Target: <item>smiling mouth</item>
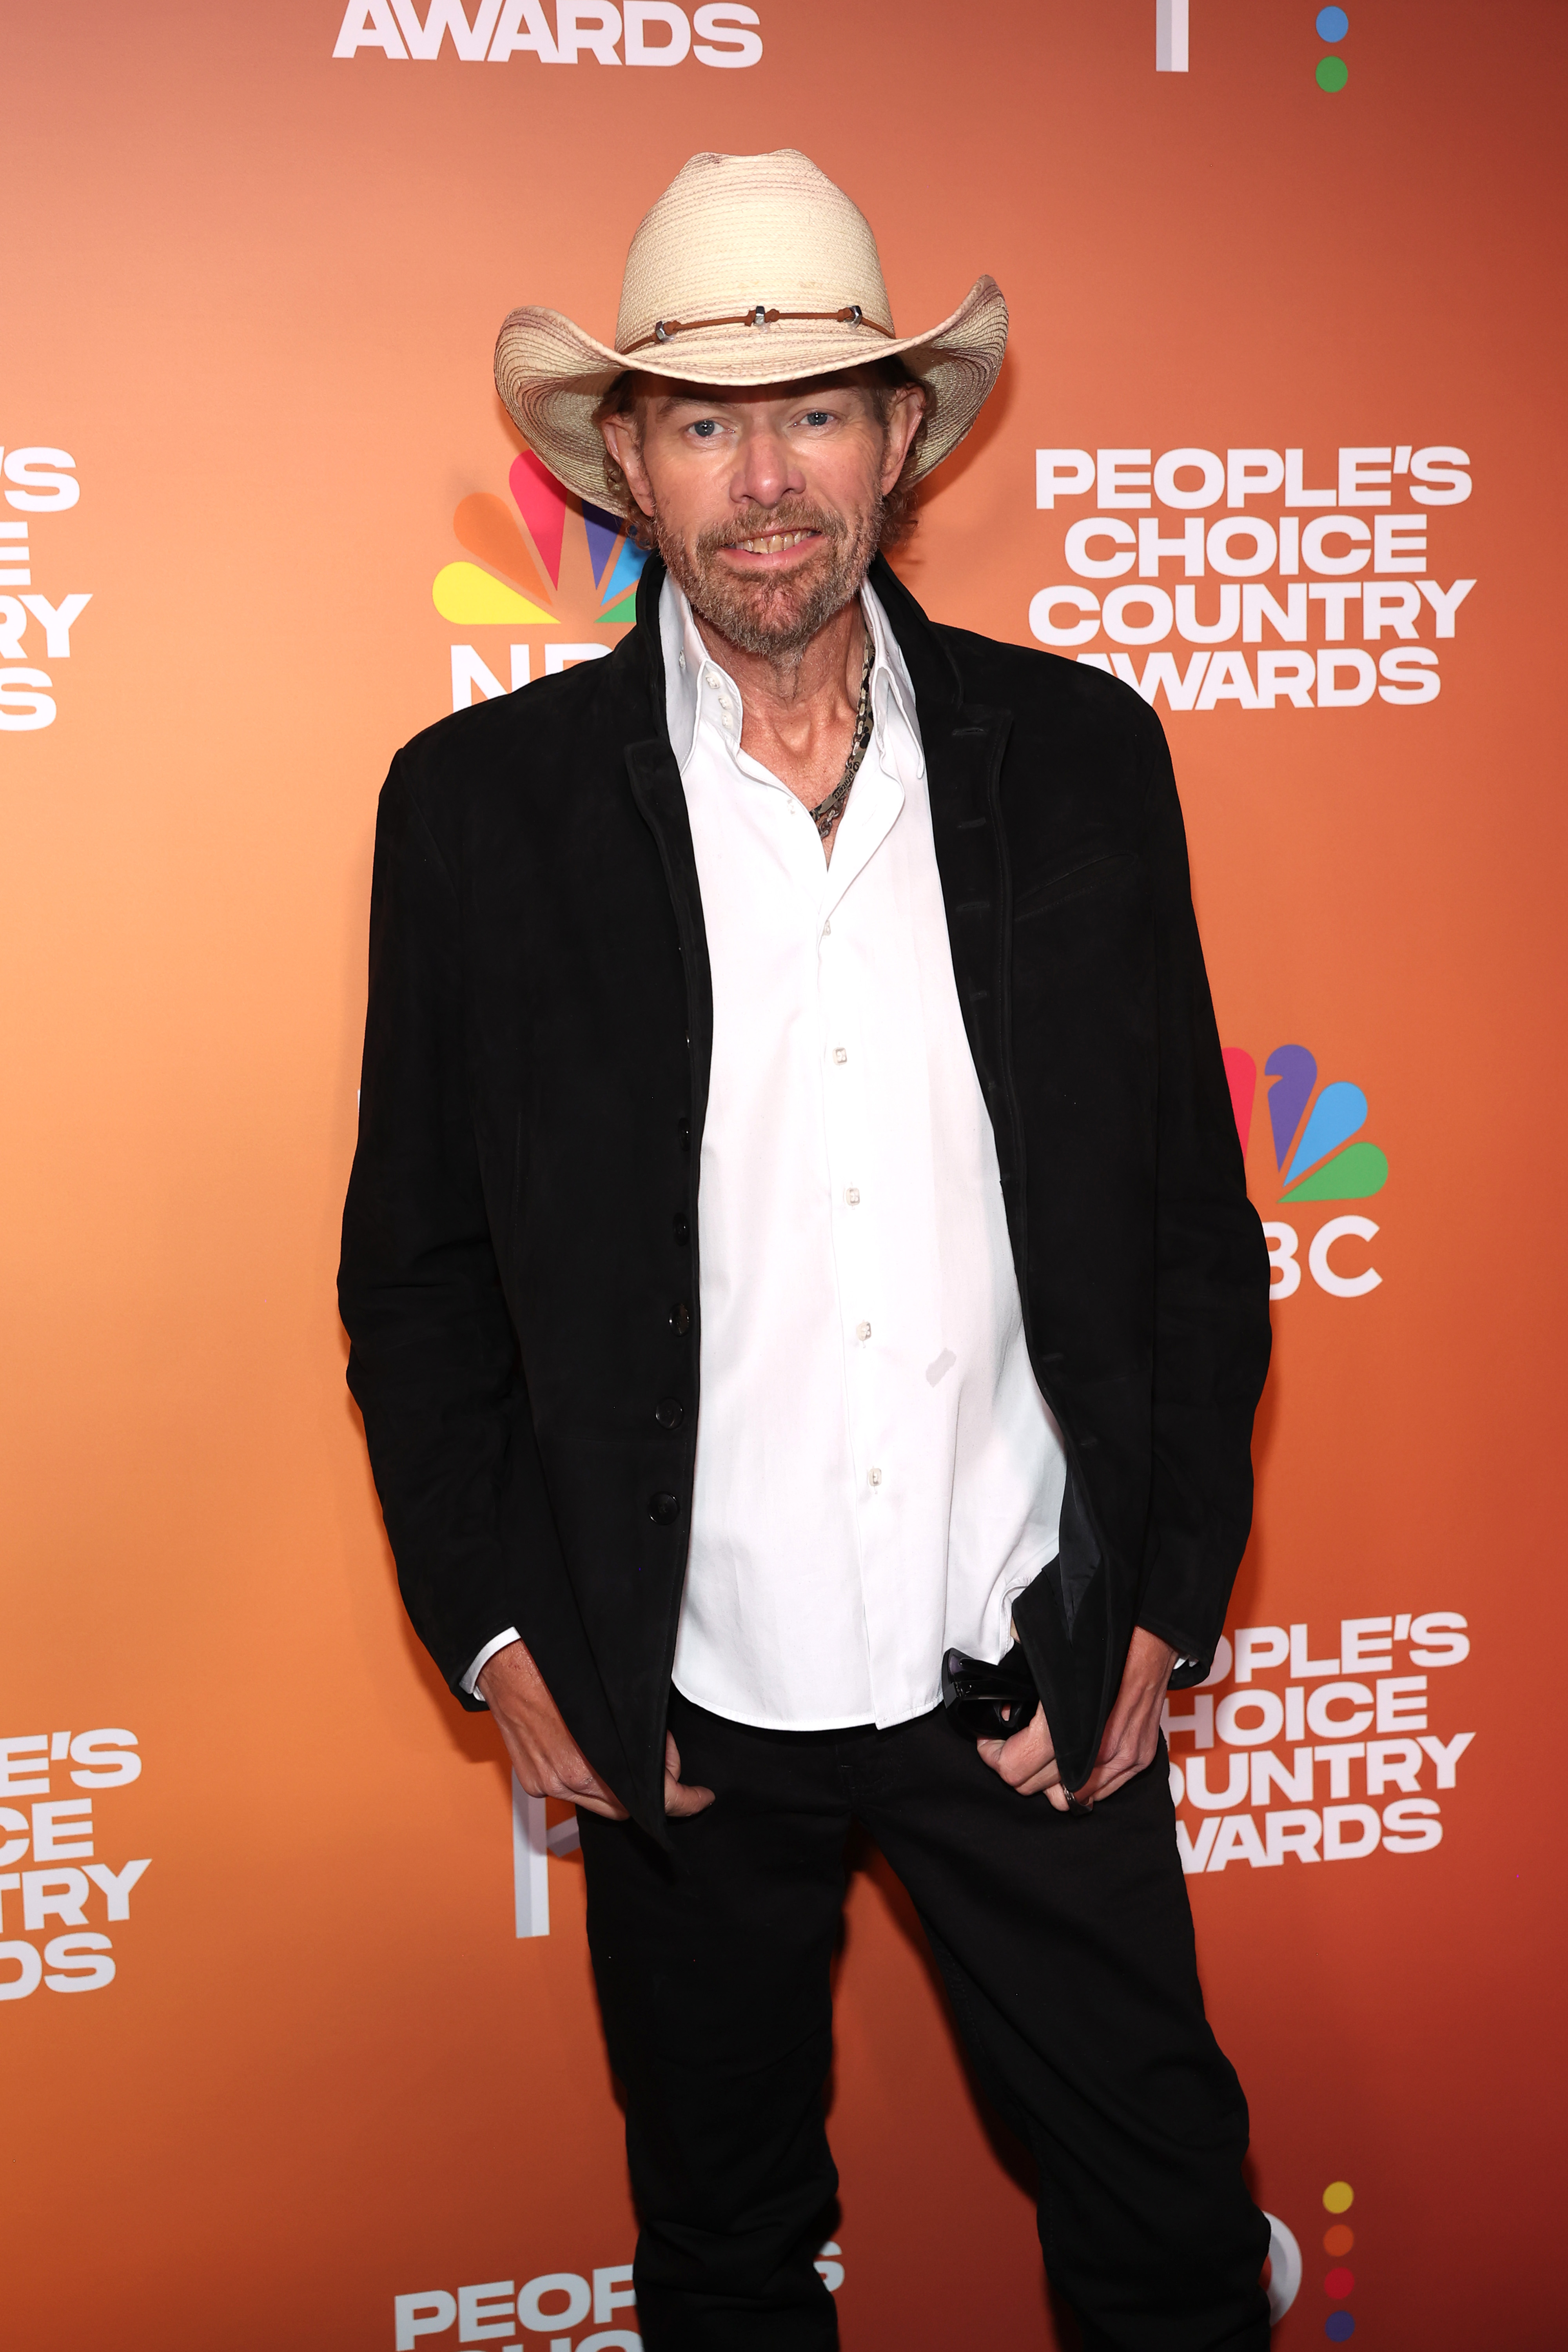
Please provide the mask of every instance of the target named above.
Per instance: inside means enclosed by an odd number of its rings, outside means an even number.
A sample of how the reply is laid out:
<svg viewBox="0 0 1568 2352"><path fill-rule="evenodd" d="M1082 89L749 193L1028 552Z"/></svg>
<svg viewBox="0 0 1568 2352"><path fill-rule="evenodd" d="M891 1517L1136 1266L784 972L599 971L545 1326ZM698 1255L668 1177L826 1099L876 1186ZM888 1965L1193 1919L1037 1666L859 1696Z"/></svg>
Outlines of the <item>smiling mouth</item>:
<svg viewBox="0 0 1568 2352"><path fill-rule="evenodd" d="M771 534L731 543L736 551L760 554L774 554L785 551L820 535L816 530L808 529Z"/></svg>

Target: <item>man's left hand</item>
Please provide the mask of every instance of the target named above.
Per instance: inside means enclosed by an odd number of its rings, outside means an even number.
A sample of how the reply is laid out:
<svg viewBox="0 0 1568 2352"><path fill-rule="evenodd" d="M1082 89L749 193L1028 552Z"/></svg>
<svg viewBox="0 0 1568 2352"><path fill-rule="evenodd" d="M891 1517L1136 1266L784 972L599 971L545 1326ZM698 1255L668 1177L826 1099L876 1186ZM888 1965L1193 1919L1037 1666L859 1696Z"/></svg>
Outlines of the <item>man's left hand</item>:
<svg viewBox="0 0 1568 2352"><path fill-rule="evenodd" d="M1072 1794L1077 1804L1087 1809L1148 1767L1157 1751L1162 1707L1177 1653L1171 1645L1142 1628L1134 1629L1116 1702L1108 1719L1096 1765L1088 1780ZM983 1739L976 1744L982 1759L1022 1795L1043 1793L1057 1811L1068 1811L1068 1794L1061 1783L1043 1706L1025 1728L1008 1739Z"/></svg>

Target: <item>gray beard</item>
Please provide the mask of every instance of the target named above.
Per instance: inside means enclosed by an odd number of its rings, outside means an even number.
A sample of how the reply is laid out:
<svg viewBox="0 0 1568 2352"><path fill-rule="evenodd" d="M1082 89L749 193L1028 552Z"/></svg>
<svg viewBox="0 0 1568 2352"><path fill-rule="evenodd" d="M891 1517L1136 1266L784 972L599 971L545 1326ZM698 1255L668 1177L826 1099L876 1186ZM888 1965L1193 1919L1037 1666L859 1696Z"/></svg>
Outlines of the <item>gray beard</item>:
<svg viewBox="0 0 1568 2352"><path fill-rule="evenodd" d="M805 499L784 499L777 506L702 533L689 545L666 528L656 509L651 520L658 548L668 572L698 614L729 643L755 657L775 660L799 652L859 593L878 548L882 518L882 500L859 517L847 518L813 507ZM804 529L820 531L825 543L791 580L743 582L721 568L716 552L746 539Z"/></svg>

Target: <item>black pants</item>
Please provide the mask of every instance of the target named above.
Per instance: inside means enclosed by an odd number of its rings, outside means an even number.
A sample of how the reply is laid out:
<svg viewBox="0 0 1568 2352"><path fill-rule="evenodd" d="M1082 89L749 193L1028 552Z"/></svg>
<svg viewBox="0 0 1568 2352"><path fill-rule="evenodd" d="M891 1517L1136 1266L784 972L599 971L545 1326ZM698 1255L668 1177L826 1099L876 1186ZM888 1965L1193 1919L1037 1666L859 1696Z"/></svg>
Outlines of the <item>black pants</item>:
<svg viewBox="0 0 1568 2352"><path fill-rule="evenodd" d="M830 1965L845 1894L845 1845L852 1819L873 1837L916 1905L980 2080L1039 2167L1038 2233L1052 2283L1078 2312L1090 2352L1267 2352L1269 2321L1259 2278L1269 2231L1240 2179L1248 2121L1241 2090L1205 2018L1163 1759L1082 1819L1013 1793L938 1711L887 1732L770 1733L727 1722L671 1694L683 1779L714 1788L715 1805L671 1826L672 1858L634 1826L581 1813L590 1945L613 2064L626 2089L629 2163L642 2222L634 2273L646 2352L814 2352L837 2344L835 2307L813 2264L837 2185L822 2109L831 2053Z"/></svg>

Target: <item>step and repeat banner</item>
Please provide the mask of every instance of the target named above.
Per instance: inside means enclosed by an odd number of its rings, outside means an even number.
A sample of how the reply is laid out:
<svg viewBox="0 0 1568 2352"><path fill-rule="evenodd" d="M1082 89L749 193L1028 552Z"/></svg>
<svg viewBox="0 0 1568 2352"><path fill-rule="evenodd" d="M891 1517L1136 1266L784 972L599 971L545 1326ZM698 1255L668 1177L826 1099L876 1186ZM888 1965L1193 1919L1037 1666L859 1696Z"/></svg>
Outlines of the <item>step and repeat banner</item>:
<svg viewBox="0 0 1568 2352"><path fill-rule="evenodd" d="M489 1723L457 1710L405 1626L344 1372L331 1277L353 1131L374 800L395 747L444 712L605 653L629 625L638 552L521 451L489 382L495 328L517 301L548 303L608 336L632 227L690 152L804 147L870 215L901 327L943 316L985 268L1012 303L1011 354L980 427L936 478L901 572L933 615L1109 670L1155 708L1172 738L1238 1131L1274 1265L1276 1362L1258 1429L1258 1517L1214 1676L1170 1706L1171 1779L1213 2017L1249 2089L1279 2345L1546 2352L1568 2339L1555 2238L1561 2167L1557 1696L1562 1649L1562 982L1560 97L1566 26L1556 5L1234 0L244 0L79 1L7 23L8 252L0 425L0 945L5 974L5 1548L0 1711L0 2033L7 2089L0 2332L27 2349L622 2352L638 2346L620 2115L591 1995L574 1821L515 1794ZM973 2102L908 1903L871 1852L859 1854L839 1969L832 2128L844 2193L820 2265L861 2352L1072 2340L1046 2296L1019 2157Z"/></svg>

